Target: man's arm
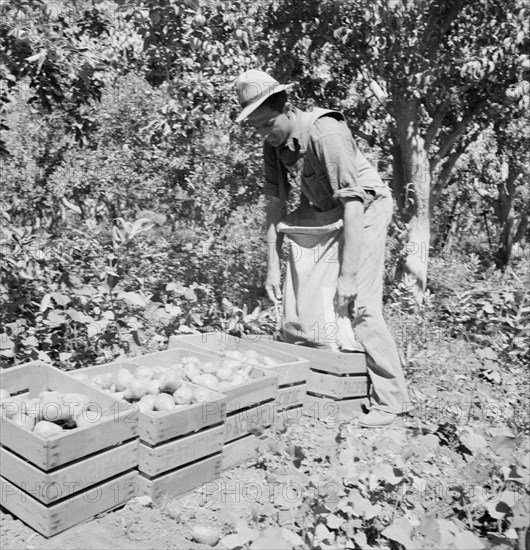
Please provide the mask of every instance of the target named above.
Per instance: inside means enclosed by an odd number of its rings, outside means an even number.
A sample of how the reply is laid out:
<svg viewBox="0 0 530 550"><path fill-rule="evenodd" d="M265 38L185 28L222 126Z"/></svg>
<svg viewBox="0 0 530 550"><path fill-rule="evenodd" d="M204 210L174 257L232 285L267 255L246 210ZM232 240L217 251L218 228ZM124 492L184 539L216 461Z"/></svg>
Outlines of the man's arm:
<svg viewBox="0 0 530 550"><path fill-rule="evenodd" d="M343 199L344 205L344 245L339 277L337 285L337 304L339 308L346 308L355 298L357 294L357 274L359 269L362 243L363 219L364 206L361 200L356 198L350 199Z"/></svg>
<svg viewBox="0 0 530 550"><path fill-rule="evenodd" d="M281 267L280 263L283 238L283 234L277 232L276 228L277 224L281 221L283 208L283 202L279 197L269 196L266 213L266 231L267 253L267 274L265 286L269 297L274 303L282 298L281 285Z"/></svg>

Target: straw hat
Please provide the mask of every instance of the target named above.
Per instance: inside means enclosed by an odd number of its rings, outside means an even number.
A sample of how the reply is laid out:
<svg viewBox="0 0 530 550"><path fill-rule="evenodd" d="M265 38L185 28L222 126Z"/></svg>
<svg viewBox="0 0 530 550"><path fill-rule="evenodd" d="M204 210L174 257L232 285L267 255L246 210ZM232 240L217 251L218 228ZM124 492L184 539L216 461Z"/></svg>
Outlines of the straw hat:
<svg viewBox="0 0 530 550"><path fill-rule="evenodd" d="M253 69L245 72L240 75L236 82L238 97L242 110L235 122L240 122L245 119L269 97L274 94L290 88L293 84L282 85L268 74L262 71Z"/></svg>

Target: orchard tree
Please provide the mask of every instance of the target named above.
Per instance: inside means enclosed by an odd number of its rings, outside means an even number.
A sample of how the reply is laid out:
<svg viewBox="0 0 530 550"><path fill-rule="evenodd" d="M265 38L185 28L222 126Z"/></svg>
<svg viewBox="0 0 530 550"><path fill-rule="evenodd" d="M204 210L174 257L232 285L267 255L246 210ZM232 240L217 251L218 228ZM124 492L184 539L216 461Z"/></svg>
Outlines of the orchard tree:
<svg viewBox="0 0 530 550"><path fill-rule="evenodd" d="M528 231L530 211L530 156L529 152L530 134L527 120L516 120L504 124L500 120L493 126L490 139L488 140L489 150L486 154L480 156L476 155L471 158L470 166L478 176L476 183L478 192L492 212L499 228L495 241L495 260L498 268L504 270L511 261L513 245L528 237Z"/></svg>
<svg viewBox="0 0 530 550"><path fill-rule="evenodd" d="M70 2L66 0L56 0L52 2L41 0L12 0L0 3L0 115L5 119L7 107L14 100L28 101L48 112L56 111L62 113L73 138L80 143L86 143L86 137L96 124L96 119L90 108L91 101L100 99L105 85L110 85L118 73L128 71L130 60L136 59L141 53L141 41L120 12L119 3L96 5L87 1ZM0 140L0 156L5 158L9 155L4 142ZM9 129L4 124L2 130Z"/></svg>
<svg viewBox="0 0 530 550"><path fill-rule="evenodd" d="M299 80L302 85L311 84L301 91L310 93L318 89L322 99L353 94L359 97L374 95L387 115L393 167L392 183L399 211L407 229L403 270L414 282L412 290L418 302L422 302L427 280L431 216L441 191L448 182L455 163L485 127L507 114L514 118L527 108L530 100L527 80L528 58L529 11L522 0L508 0L502 3L491 0L393 0L357 1L278 0L270 10L266 32L272 38L267 61L283 81Z"/></svg>
<svg viewBox="0 0 530 550"><path fill-rule="evenodd" d="M145 73L150 84L167 87L171 98L158 120L153 121L153 131L163 135L176 134L183 138L182 142L186 144L195 131L206 125L230 125L230 109L236 109L234 79L241 72L255 66L259 62L253 51L257 21L263 17L263 9L270 1L264 0L254 2L209 0L145 0L138 3L130 15L143 39L143 47L146 60Z"/></svg>

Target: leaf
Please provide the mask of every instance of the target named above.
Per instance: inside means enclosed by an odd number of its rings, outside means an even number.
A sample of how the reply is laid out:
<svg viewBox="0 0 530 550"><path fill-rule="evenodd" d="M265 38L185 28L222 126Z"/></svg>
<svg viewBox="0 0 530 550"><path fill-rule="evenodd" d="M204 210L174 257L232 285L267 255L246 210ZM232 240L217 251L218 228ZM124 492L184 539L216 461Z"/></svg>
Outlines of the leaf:
<svg viewBox="0 0 530 550"><path fill-rule="evenodd" d="M387 538L403 545L407 549L415 549L416 545L412 542L411 537L413 526L405 517L401 517L396 520L388 527L383 530L381 534Z"/></svg>
<svg viewBox="0 0 530 550"><path fill-rule="evenodd" d="M190 301L194 302L198 299L196 294L194 290L192 289L187 289L184 293L184 298Z"/></svg>
<svg viewBox="0 0 530 550"><path fill-rule="evenodd" d="M250 538L246 535L238 532L233 534L228 535L222 538L220 542L229 549L243 546L253 539Z"/></svg>
<svg viewBox="0 0 530 550"><path fill-rule="evenodd" d="M174 292L179 295L183 295L186 290L186 287L180 282L171 282L166 285L166 291Z"/></svg>
<svg viewBox="0 0 530 550"><path fill-rule="evenodd" d="M53 292L50 296L55 301L58 306L64 307L70 303L71 299L63 294L57 292Z"/></svg>
<svg viewBox="0 0 530 550"><path fill-rule="evenodd" d="M132 304L136 306L142 307L146 307L150 301L142 294L137 292L120 292L117 297L120 299L123 299Z"/></svg>
<svg viewBox="0 0 530 550"><path fill-rule="evenodd" d="M66 318L62 312L58 310L52 310L48 313L47 320L51 326L57 326L66 323Z"/></svg>
<svg viewBox="0 0 530 550"><path fill-rule="evenodd" d="M10 339L6 333L1 333L0 336L0 348L1 350L12 349L15 347L14 341Z"/></svg>
<svg viewBox="0 0 530 550"><path fill-rule="evenodd" d="M40 312L44 312L50 307L51 301L51 294L45 294L42 299L40 305L40 309L39 307Z"/></svg>
<svg viewBox="0 0 530 550"><path fill-rule="evenodd" d="M506 503L500 502L486 502L485 506L489 514L492 518L497 520L502 519L509 513L511 509Z"/></svg>
<svg viewBox="0 0 530 550"><path fill-rule="evenodd" d="M334 514L328 514L326 517L326 523L330 529L339 529L340 527L344 522L344 518L339 517Z"/></svg>
<svg viewBox="0 0 530 550"><path fill-rule="evenodd" d="M87 326L87 337L91 338L102 335L106 328L109 322L107 319L103 318L98 321L93 323L92 323Z"/></svg>
<svg viewBox="0 0 530 550"><path fill-rule="evenodd" d="M487 445L487 441L482 435L475 433L468 429L460 435L460 441L470 450L475 453L481 451L485 449Z"/></svg>
<svg viewBox="0 0 530 550"><path fill-rule="evenodd" d="M480 358L482 359L486 359L497 360L498 356L496 352L490 347L486 347L486 348L479 349L475 351L476 355Z"/></svg>
<svg viewBox="0 0 530 550"><path fill-rule="evenodd" d="M147 218L140 218L133 223L131 228L130 231L130 238L134 237L137 234L143 231L147 231L154 227L153 225L145 225L150 223L150 220Z"/></svg>
<svg viewBox="0 0 530 550"><path fill-rule="evenodd" d="M326 540L333 540L334 537L331 533L323 523L320 523L316 526L315 531L315 536L316 540L320 542Z"/></svg>
<svg viewBox="0 0 530 550"><path fill-rule="evenodd" d="M493 437L490 441L490 445L493 450L500 452L511 451L515 445L515 435L512 431L507 428L503 427L504 428L491 428L490 432Z"/></svg>
<svg viewBox="0 0 530 550"><path fill-rule="evenodd" d="M0 336L0 355L4 357L10 358L14 357L14 353L15 343L8 337L6 333L2 333Z"/></svg>
<svg viewBox="0 0 530 550"><path fill-rule="evenodd" d="M513 514L513 518L510 526L515 529L522 529L526 528L530 526L530 507L527 503L519 502L512 508Z"/></svg>
<svg viewBox="0 0 530 550"><path fill-rule="evenodd" d="M282 535L285 540L289 542L294 546L301 546L304 544L303 540L299 535L288 529L282 526L281 531Z"/></svg>
<svg viewBox="0 0 530 550"><path fill-rule="evenodd" d="M418 529L419 533L423 534L427 539L431 540L440 546L441 536L440 525L435 515L435 514L424 517Z"/></svg>
<svg viewBox="0 0 530 550"><path fill-rule="evenodd" d="M82 214L82 210L76 205L70 202L64 197L62 197L62 201L65 206L78 214Z"/></svg>
<svg viewBox="0 0 530 550"><path fill-rule="evenodd" d="M293 545L283 537L281 529L276 527L267 527L261 534L250 546L250 550L293 550Z"/></svg>
<svg viewBox="0 0 530 550"><path fill-rule="evenodd" d="M486 548L480 539L475 535L469 531L464 531L456 534L453 543L453 548L456 550L481 550Z"/></svg>
<svg viewBox="0 0 530 550"><path fill-rule="evenodd" d="M66 310L66 314L74 321L83 324L88 324L94 322L94 320L92 317L85 314L72 308L70 308Z"/></svg>
<svg viewBox="0 0 530 550"><path fill-rule="evenodd" d="M360 532L355 533L353 537L353 539L357 545L358 545L362 548L367 547L367 538L366 534L362 531L358 531Z"/></svg>

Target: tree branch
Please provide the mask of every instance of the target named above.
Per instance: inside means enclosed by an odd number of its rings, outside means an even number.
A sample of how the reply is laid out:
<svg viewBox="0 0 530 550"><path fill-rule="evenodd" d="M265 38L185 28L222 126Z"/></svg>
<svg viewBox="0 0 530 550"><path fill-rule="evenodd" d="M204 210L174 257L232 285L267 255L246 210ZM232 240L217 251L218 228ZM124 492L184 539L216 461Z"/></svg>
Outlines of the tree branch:
<svg viewBox="0 0 530 550"><path fill-rule="evenodd" d="M432 3L431 13L423 35L420 40L420 47L419 51L426 51L425 59L433 61L440 46L443 42L450 26L468 2L460 0L447 0L444 2L436 2Z"/></svg>
<svg viewBox="0 0 530 550"><path fill-rule="evenodd" d="M430 200L431 214L438 201L441 193L446 184L455 165L458 160L465 151L468 145L460 147L448 157L440 172L437 177L432 179L433 183L431 193L431 202Z"/></svg>
<svg viewBox="0 0 530 550"><path fill-rule="evenodd" d="M468 126L472 120L477 109L475 109L463 116L461 122L460 120L454 128L443 138L441 140L438 150L431 160L431 171L434 171L439 162L450 152L456 142L467 129Z"/></svg>

